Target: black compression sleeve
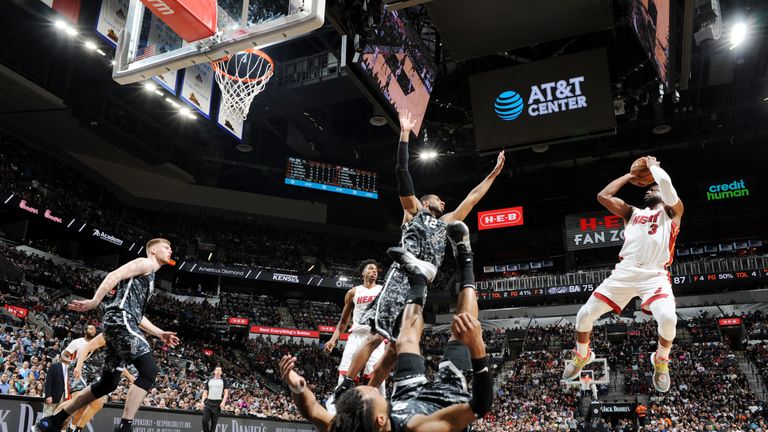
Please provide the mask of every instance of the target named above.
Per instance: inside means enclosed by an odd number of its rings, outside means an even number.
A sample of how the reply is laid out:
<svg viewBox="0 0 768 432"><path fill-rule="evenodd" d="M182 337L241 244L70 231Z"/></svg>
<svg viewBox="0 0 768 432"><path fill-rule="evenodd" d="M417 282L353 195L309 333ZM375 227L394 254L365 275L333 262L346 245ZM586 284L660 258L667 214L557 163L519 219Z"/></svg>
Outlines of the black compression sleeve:
<svg viewBox="0 0 768 432"><path fill-rule="evenodd" d="M480 359L472 359L473 373L473 378L472 399L468 402L471 408L478 418L482 418L492 408L493 398L493 381L487 357L487 356Z"/></svg>
<svg viewBox="0 0 768 432"><path fill-rule="evenodd" d="M408 160L409 158L408 141L400 141L398 145L397 154L396 176L397 180L399 196L403 197L415 195L412 180L408 170Z"/></svg>

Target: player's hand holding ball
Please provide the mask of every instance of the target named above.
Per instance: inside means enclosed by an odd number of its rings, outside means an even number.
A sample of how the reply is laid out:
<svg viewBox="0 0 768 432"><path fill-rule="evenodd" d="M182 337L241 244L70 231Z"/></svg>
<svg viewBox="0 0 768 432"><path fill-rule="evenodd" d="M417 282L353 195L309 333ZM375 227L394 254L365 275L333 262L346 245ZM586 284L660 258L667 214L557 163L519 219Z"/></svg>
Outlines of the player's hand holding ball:
<svg viewBox="0 0 768 432"><path fill-rule="evenodd" d="M633 162L630 169L630 173L633 177L629 181L634 185L640 187L645 187L651 184L655 181L651 173L650 168L652 166L659 166L660 164L655 157L649 156L645 157L640 157Z"/></svg>

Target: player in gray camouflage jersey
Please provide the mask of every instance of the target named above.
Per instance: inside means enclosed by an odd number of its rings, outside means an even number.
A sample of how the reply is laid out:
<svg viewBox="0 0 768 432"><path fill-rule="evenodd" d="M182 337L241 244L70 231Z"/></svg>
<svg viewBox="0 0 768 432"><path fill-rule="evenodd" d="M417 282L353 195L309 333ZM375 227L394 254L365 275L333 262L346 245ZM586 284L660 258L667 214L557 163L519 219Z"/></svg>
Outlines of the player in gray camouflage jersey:
<svg viewBox="0 0 768 432"><path fill-rule="evenodd" d="M68 374L70 378L70 387L72 390L73 398L76 397L77 393L85 389L88 385L96 383L104 366L106 358L106 350L102 348L106 345L106 341L102 332L91 339L79 352L76 361L75 366L68 368ZM106 395L98 399L83 407L73 414L69 430L73 432L82 432L90 421L103 407L107 400ZM127 380L129 385L134 382L134 376L126 369L120 368L122 376Z"/></svg>
<svg viewBox="0 0 768 432"><path fill-rule="evenodd" d="M382 383L392 368L396 357L396 343L401 324L421 315L427 292L427 285L432 282L443 259L446 245L446 229L449 225L462 222L489 189L504 166L505 156L503 151L499 153L494 167L487 177L470 192L454 211L445 214L445 204L437 195L429 194L417 200L408 167L408 142L415 123L409 111L400 114L401 133L398 146L396 171L399 197L404 213L401 227L402 233L399 247L391 248L387 253L396 261L385 277L382 290L362 316L361 322L370 325L373 333L358 350L350 363L347 375L334 392L335 399L354 386L354 380L360 373L373 352L385 338L392 342L372 374L371 384ZM457 262L460 273L472 272L465 262Z"/></svg>
<svg viewBox="0 0 768 432"><path fill-rule="evenodd" d="M121 422L116 427L115 432L131 432L133 420L147 393L153 386L158 372L158 368L151 353L151 348L141 332L143 330L171 346L178 344L179 340L175 333L162 330L153 324L143 314L154 289L154 274L162 265L173 263L170 241L156 237L146 244L147 257L134 260L109 273L96 291L92 299L72 301L70 309L82 312L96 308L110 291L117 288L103 315L104 336L106 345L106 355L100 379L95 383L86 387L60 411L54 415L41 419L35 426L35 432L59 432L67 417L81 408L110 393L118 386L121 376L121 367L130 363L138 370L138 376L129 389Z"/></svg>
<svg viewBox="0 0 768 432"><path fill-rule="evenodd" d="M456 314L451 324L451 337L446 346L435 381L430 382L425 375L425 365L419 346L423 324L420 314L409 321L403 321L400 336L397 340L397 360L392 397L389 403L373 386L360 386L346 392L335 402L336 414L332 415L317 401L303 377L293 370L298 358L287 355L280 360L280 374L290 389L299 412L322 432L457 432L463 430L491 409L493 398L493 381L482 338L482 327L477 319L478 309L473 273L463 273ZM458 228L449 227L449 237L456 243L457 254L462 261L472 262L466 226L459 222ZM472 379L472 394L467 384Z"/></svg>

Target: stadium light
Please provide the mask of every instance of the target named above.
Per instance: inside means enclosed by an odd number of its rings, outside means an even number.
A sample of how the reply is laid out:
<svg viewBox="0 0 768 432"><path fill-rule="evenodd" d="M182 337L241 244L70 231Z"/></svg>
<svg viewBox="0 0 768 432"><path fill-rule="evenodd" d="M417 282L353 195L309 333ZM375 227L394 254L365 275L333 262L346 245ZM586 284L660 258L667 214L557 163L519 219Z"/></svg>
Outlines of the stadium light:
<svg viewBox="0 0 768 432"><path fill-rule="evenodd" d="M421 159L425 161L430 161L435 159L438 157L438 153L434 150L430 149L431 150L426 150L422 151L419 155L420 159Z"/></svg>
<svg viewBox="0 0 768 432"><path fill-rule="evenodd" d="M144 85L145 90L152 92L156 90L157 90L157 86L153 83L151 82L148 82L144 83Z"/></svg>
<svg viewBox="0 0 768 432"><path fill-rule="evenodd" d="M182 106L179 110L182 115L188 116L191 114L190 109L184 106Z"/></svg>
<svg viewBox="0 0 768 432"><path fill-rule="evenodd" d="M98 46L93 42L89 40L84 42L85 47L89 49L94 51L98 50Z"/></svg>
<svg viewBox="0 0 768 432"><path fill-rule="evenodd" d="M732 27L730 37L731 49L736 47L743 43L746 38L748 29L747 24L743 22L739 22Z"/></svg>
<svg viewBox="0 0 768 432"><path fill-rule="evenodd" d="M71 37L74 37L78 35L78 31L74 28L70 26L67 26L65 30L67 34Z"/></svg>
<svg viewBox="0 0 768 432"><path fill-rule="evenodd" d="M105 52L100 49L96 49L97 53L101 55L102 56L106 56L106 52Z"/></svg>
<svg viewBox="0 0 768 432"><path fill-rule="evenodd" d="M59 28L57 29L62 29L62 30L67 28L67 24L62 20L56 20L55 23L55 27Z"/></svg>

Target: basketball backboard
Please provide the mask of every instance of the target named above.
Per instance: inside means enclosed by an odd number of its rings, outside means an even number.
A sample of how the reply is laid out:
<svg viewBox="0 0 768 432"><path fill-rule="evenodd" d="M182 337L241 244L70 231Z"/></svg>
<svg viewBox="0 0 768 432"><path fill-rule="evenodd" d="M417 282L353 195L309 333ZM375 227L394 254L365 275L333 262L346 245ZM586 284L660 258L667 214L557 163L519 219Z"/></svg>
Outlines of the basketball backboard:
<svg viewBox="0 0 768 432"><path fill-rule="evenodd" d="M305 34L322 26L325 12L325 0L217 0L218 18L217 33L212 37L189 43L185 42L171 28L145 8L139 0L130 0L124 28L118 38L113 77L118 83L127 84L148 79L154 76L199 64L213 61L249 48L262 48Z"/></svg>

